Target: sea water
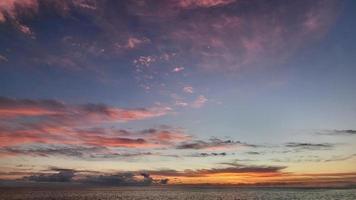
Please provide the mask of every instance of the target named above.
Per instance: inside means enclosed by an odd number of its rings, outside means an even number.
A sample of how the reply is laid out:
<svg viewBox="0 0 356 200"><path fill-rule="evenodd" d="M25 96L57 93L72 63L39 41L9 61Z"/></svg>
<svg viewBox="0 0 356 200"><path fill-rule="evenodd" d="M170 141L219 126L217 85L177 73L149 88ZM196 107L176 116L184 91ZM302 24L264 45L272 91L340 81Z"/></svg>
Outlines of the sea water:
<svg viewBox="0 0 356 200"><path fill-rule="evenodd" d="M97 188L92 187L70 188L57 188L53 187L49 188L0 188L0 199L3 200L28 199L35 200L55 199L62 200L144 200L171 200L175 199L180 200L283 200L281 199L291 200L356 200L356 189L305 189L271 188L235 188L231 187L227 188L201 187L202 188L190 187L168 187L111 187L107 188L103 187Z"/></svg>

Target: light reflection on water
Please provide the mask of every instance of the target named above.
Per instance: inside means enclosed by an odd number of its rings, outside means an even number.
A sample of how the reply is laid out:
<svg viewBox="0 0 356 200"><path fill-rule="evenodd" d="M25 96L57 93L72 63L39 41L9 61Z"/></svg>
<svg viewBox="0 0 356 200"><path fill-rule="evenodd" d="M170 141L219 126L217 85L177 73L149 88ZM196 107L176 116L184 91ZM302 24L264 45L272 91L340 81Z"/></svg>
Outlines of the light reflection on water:
<svg viewBox="0 0 356 200"><path fill-rule="evenodd" d="M16 189L14 188L0 189L0 199L8 200L21 199L42 200L40 199L81 200L89 199L92 200L134 200L138 199L155 200L175 199L194 200L251 200L290 199L313 200L356 200L356 189L288 189L236 188L185 188L163 187L158 188L152 187L144 187L138 188L128 187L126 188L92 188L54 189L28 188Z"/></svg>

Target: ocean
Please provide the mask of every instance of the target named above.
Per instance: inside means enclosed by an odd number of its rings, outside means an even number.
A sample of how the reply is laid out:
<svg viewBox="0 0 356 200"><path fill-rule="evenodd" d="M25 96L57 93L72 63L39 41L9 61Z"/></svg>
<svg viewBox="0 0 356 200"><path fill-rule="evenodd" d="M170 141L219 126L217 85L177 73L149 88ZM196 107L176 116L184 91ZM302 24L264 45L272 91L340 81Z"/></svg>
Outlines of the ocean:
<svg viewBox="0 0 356 200"><path fill-rule="evenodd" d="M15 188L0 188L0 199L3 200L48 200L46 199L55 200L142 200L175 200L173 199L182 200L273 200L283 200L281 199L291 200L356 200L356 189L302 189L280 188L239 188L227 187L229 188L220 187L216 188L212 187L168 187L110 187L106 188L102 187L98 188L90 187L86 188L82 187L68 188L57 188L53 187L49 188L31 188L27 187Z"/></svg>

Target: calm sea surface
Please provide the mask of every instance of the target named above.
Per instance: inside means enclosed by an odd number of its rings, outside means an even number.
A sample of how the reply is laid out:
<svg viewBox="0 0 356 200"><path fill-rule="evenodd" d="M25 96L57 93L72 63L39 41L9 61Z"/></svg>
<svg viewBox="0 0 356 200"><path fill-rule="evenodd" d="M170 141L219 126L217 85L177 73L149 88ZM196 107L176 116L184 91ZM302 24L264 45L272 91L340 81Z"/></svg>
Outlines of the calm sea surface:
<svg viewBox="0 0 356 200"><path fill-rule="evenodd" d="M188 200L226 200L234 199L247 200L253 199L260 200L281 199L320 200L356 200L356 189L265 189L259 188L255 189L249 188L186 188L164 187L128 187L124 188L77 188L57 189L53 188L49 189L33 188L0 188L0 200L27 199L35 200L54 199L67 200L71 199L76 200L106 200L115 199L130 200L142 199L153 200L177 199Z"/></svg>

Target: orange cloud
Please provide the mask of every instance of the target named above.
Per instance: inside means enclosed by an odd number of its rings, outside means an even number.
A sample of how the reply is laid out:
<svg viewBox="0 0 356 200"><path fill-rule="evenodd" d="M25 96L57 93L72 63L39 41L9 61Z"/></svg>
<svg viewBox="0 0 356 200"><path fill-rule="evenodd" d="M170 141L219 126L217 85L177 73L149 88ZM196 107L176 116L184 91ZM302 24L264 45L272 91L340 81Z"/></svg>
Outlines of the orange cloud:
<svg viewBox="0 0 356 200"><path fill-rule="evenodd" d="M96 128L98 129L89 128L85 129L82 127L99 127L104 123L123 122L135 120L139 120L166 115L171 109L167 107L142 108L136 109L127 109L99 104L70 105L54 100L9 99L11 98L0 97L0 146L5 146L34 143L55 144L83 144L100 146L134 148L149 147L154 147L170 143L176 141L183 141L187 136L182 133L169 130L157 130L153 133L147 134L125 131L125 136L114 130Z"/></svg>
<svg viewBox="0 0 356 200"><path fill-rule="evenodd" d="M307 187L309 186L314 187L318 186L322 187L331 186L348 186L356 183L356 172L338 173L326 173L302 174L289 172L285 172L286 167L278 166L273 166L237 165L232 167L224 168L203 169L197 170L183 170L185 171L168 170L148 171L153 177L162 178L169 178L171 184L205 184L228 185L266 186L294 186Z"/></svg>
<svg viewBox="0 0 356 200"><path fill-rule="evenodd" d="M50 122L28 123L19 123L15 122L8 124L4 123L4 125L0 127L0 147L6 147L16 145L32 144L34 143L43 144L84 145L103 147L141 148L150 148L174 146L176 143L190 140L192 137L178 130L166 128L162 129L150 129L139 131L132 131L120 129L108 128L85 128L77 127L76 123L71 124L67 123L48 121Z"/></svg>

